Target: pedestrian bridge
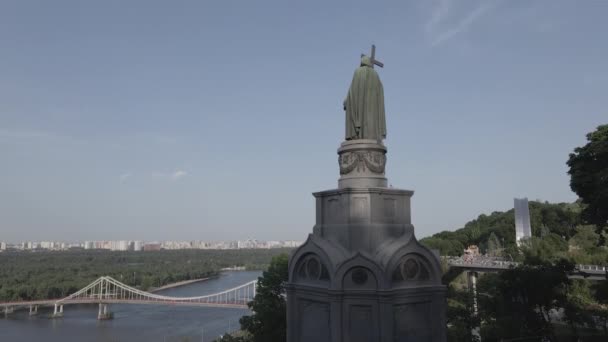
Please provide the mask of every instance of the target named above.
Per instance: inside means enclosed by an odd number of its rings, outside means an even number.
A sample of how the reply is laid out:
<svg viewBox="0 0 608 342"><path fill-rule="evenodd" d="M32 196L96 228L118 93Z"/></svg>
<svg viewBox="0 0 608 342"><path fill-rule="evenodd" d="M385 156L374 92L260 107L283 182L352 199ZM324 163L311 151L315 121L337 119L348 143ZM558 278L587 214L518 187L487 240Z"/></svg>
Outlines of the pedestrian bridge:
<svg viewBox="0 0 608 342"><path fill-rule="evenodd" d="M456 274L463 271L484 273L489 272L498 272L517 267L521 264L513 261L508 261L500 258L481 256L468 258L460 257L445 257L448 267L454 269ZM595 280L608 280L608 267L596 265L585 265L577 264L572 272L567 277L572 278Z"/></svg>
<svg viewBox="0 0 608 342"><path fill-rule="evenodd" d="M55 299L27 301L1 302L0 306L6 315L19 308L29 308L31 315L36 314L39 306L54 306L53 317L62 317L64 305L75 304L99 304L99 310L98 319L106 319L111 318L111 314L108 310L108 304L142 304L207 307L221 307L242 309L247 307L247 303L255 298L257 281L255 280L221 292L202 296L190 297L175 297L156 294L140 290L124 284L108 276L103 276L76 292L62 299Z"/></svg>

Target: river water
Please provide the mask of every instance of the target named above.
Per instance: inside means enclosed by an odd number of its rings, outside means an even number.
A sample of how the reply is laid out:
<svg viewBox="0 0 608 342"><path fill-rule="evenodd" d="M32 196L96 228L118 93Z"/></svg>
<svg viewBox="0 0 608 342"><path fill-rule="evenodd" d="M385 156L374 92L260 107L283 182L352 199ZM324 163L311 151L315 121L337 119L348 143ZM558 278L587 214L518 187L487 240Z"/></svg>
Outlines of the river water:
<svg viewBox="0 0 608 342"><path fill-rule="evenodd" d="M38 341L51 342L80 342L157 341L161 342L212 341L220 335L239 328L239 317L251 313L246 309L144 305L111 304L110 309L114 314L113 320L97 321L98 305L64 305L64 318L50 319L51 308L40 308L38 316L30 317L27 311L18 311L9 315L7 319L0 318L0 342ZM201 282L164 290L156 293L170 296L183 297L204 295L223 291L255 279L262 273L255 271L223 272L220 277Z"/></svg>

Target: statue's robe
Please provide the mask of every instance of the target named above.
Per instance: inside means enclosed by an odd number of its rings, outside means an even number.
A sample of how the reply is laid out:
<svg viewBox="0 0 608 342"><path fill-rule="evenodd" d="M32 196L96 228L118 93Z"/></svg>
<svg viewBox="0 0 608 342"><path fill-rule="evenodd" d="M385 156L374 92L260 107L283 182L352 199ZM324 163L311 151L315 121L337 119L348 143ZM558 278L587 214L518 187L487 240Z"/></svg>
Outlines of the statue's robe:
<svg viewBox="0 0 608 342"><path fill-rule="evenodd" d="M355 71L351 85L344 103L344 108L346 112L346 140L361 139L368 139L381 140L386 138L386 126L383 87L379 77L375 70L371 68L371 64L368 58L364 57L359 68Z"/></svg>

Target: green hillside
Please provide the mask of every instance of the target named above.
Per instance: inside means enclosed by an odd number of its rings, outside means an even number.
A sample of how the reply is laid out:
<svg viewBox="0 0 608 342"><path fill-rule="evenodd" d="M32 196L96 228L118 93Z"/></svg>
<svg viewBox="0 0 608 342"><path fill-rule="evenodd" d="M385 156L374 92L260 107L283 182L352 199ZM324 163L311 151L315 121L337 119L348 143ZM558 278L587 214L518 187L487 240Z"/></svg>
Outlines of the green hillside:
<svg viewBox="0 0 608 342"><path fill-rule="evenodd" d="M529 205L531 226L533 237L525 251L542 259L553 259L566 258L576 263L595 264L604 264L608 262L608 250L604 247L598 247L599 236L596 232L594 226L584 225L581 217L582 207L581 203L554 203L530 201ZM443 231L421 240L421 242L430 248L439 250L441 255L452 256L462 255L464 249L470 245L477 245L483 254L508 257L515 259L519 259L523 257L517 250L515 242L515 232L514 209L504 212L495 211L489 215L482 214L468 223L462 228L452 231Z"/></svg>

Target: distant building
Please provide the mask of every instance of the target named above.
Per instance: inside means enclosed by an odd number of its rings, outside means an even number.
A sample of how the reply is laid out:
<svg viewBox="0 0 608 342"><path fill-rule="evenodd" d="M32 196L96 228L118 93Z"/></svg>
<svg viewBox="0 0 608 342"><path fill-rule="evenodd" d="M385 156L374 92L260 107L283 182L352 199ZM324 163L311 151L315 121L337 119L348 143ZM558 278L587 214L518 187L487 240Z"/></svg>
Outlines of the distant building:
<svg viewBox="0 0 608 342"><path fill-rule="evenodd" d="M38 248L38 244L37 242L33 242L29 241L27 242L23 242L22 245L22 249L25 250L29 250Z"/></svg>
<svg viewBox="0 0 608 342"><path fill-rule="evenodd" d="M117 248L114 250L123 251L128 251L129 249L129 245L130 245L129 241L121 240L122 241L117 241Z"/></svg>
<svg viewBox="0 0 608 342"><path fill-rule="evenodd" d="M240 240L236 242L236 248L239 249L248 249L257 248L258 246L258 241L254 239L250 239L242 241Z"/></svg>
<svg viewBox="0 0 608 342"><path fill-rule="evenodd" d="M142 241L134 241L133 244L133 250L136 251L142 251L143 249L143 245Z"/></svg>
<svg viewBox="0 0 608 342"><path fill-rule="evenodd" d="M476 245L471 245L466 249L464 251L463 259L466 261L471 261L476 257L480 256L480 254L479 247Z"/></svg>
<svg viewBox="0 0 608 342"><path fill-rule="evenodd" d="M160 251L161 249L161 244L159 243L148 243L144 245L143 248L144 251Z"/></svg>
<svg viewBox="0 0 608 342"><path fill-rule="evenodd" d="M7 249L7 246L5 242L0 242L0 251L3 251Z"/></svg>
<svg viewBox="0 0 608 342"><path fill-rule="evenodd" d="M43 249L48 249L50 250L55 249L55 242L45 241L42 242L41 241L39 247Z"/></svg>
<svg viewBox="0 0 608 342"><path fill-rule="evenodd" d="M525 198L520 199L514 198L515 224L516 242L519 247L523 241L532 237L530 220L528 200L529 199Z"/></svg>
<svg viewBox="0 0 608 342"><path fill-rule="evenodd" d="M95 249L96 245L95 247L95 242L91 241L85 241L84 244L84 249L86 250L91 249Z"/></svg>
<svg viewBox="0 0 608 342"><path fill-rule="evenodd" d="M283 247L294 248L298 247L304 243L303 241L296 241L290 240L292 241L283 241Z"/></svg>

